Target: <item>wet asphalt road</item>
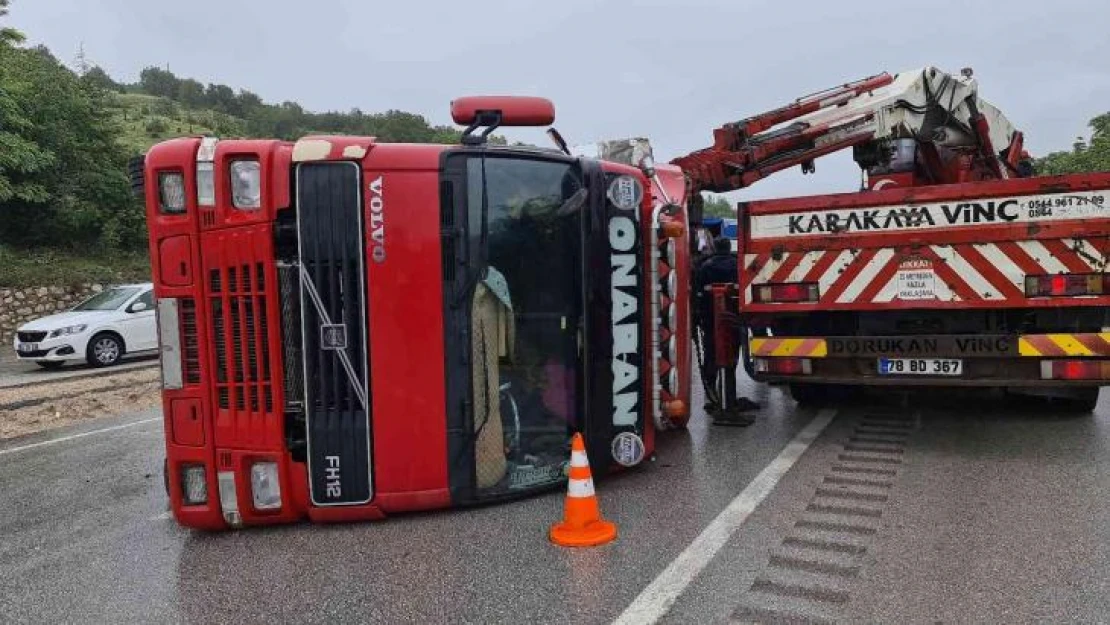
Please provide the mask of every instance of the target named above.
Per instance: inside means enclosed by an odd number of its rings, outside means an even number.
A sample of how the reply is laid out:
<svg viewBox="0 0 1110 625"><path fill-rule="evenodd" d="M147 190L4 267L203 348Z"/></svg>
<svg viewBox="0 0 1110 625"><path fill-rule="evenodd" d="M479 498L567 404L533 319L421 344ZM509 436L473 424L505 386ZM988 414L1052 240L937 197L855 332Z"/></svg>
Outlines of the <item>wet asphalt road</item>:
<svg viewBox="0 0 1110 625"><path fill-rule="evenodd" d="M547 543L546 530L561 514L561 493L500 506L397 517L375 524L288 527L206 535L181 529L166 515L161 480L161 426L156 412L0 443L0 613L7 622L415 622L602 623L612 621L814 417L814 411L799 408L776 388L753 390L766 407L756 425L746 429L709 428L697 417L688 434L666 435L652 465L599 484L602 512L621 529L616 543L589 550L562 550ZM791 616L869 622L1104 621L1110 618L1110 514L1103 503L1110 492L1110 414L1104 402L1096 416L1074 417L964 397L937 404L915 399L908 406L872 399L839 408L838 416L679 598L663 622L723 622ZM29 448L37 443L106 427L119 429Z"/></svg>
<svg viewBox="0 0 1110 625"><path fill-rule="evenodd" d="M0 353L0 389L16 387L82 377L87 377L133 369L158 366L158 356L156 352L146 352L133 355L127 353L119 364L109 369L97 369L83 362L67 363L64 367L54 370L46 370L29 361L20 361L13 355Z"/></svg>

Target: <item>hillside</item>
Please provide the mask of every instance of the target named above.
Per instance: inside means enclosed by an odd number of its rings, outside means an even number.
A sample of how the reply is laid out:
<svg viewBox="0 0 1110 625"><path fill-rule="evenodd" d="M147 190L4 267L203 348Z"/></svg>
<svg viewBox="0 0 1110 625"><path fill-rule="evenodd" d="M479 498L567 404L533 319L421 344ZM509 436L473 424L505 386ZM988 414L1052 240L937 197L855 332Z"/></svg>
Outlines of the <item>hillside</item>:
<svg viewBox="0 0 1110 625"><path fill-rule="evenodd" d="M118 141L130 153L143 153L152 145L163 140L186 135L205 134L238 136L245 134L246 121L208 109L187 109L178 102L167 98L138 93L112 93L108 95L106 108L110 112L112 120L119 130Z"/></svg>
<svg viewBox="0 0 1110 625"><path fill-rule="evenodd" d="M126 169L127 160L159 141L186 135L207 134L225 137L270 137L291 140L309 134L346 134L375 136L382 142L455 143L460 133L455 127L431 125L423 116L399 110L368 114L360 110L311 112L295 102L268 103L246 89L182 78L157 67L147 67L134 81L119 80L81 58L76 69L66 66L45 46L26 47L23 33L5 23L10 0L0 0L0 217L0 286L142 279L147 272L145 223L142 206L130 193Z"/></svg>

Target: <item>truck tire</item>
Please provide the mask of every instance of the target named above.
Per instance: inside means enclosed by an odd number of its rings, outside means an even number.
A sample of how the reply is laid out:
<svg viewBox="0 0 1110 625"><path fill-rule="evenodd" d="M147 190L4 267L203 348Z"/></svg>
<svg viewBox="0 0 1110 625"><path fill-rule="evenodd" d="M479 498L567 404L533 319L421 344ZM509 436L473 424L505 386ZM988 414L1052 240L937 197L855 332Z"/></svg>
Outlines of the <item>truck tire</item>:
<svg viewBox="0 0 1110 625"><path fill-rule="evenodd" d="M830 395L829 388L823 385L799 383L794 383L789 385L790 393L795 402L802 406L811 407L819 407L828 402Z"/></svg>
<svg viewBox="0 0 1110 625"><path fill-rule="evenodd" d="M1073 414L1086 414L1093 413L1098 402L1100 391L1099 387L1081 389L1070 397L1064 398L1060 400L1060 404L1066 412Z"/></svg>

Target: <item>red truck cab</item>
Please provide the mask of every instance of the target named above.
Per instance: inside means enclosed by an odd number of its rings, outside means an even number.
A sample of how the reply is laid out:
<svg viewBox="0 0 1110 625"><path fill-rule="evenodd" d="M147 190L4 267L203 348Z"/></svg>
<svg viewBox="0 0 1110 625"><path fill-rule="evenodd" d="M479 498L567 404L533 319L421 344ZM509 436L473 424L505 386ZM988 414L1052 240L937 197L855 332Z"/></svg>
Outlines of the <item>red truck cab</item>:
<svg viewBox="0 0 1110 625"><path fill-rule="evenodd" d="M288 522L372 519L396 512L456 506L521 496L563 484L571 432L584 432L595 471L636 464L653 452L656 425L689 406L688 373L680 382L667 358L690 333L675 326L684 298L666 297L667 284L652 267L672 237L685 237L683 212L673 208L664 217L640 168L535 148L490 146L481 139L498 125L547 125L554 119L550 102L535 98L466 98L452 103L455 121L470 125L460 145L384 144L370 137L316 136L297 141L182 138L155 145L141 167L162 349L168 490L175 519L187 526L210 529Z"/></svg>

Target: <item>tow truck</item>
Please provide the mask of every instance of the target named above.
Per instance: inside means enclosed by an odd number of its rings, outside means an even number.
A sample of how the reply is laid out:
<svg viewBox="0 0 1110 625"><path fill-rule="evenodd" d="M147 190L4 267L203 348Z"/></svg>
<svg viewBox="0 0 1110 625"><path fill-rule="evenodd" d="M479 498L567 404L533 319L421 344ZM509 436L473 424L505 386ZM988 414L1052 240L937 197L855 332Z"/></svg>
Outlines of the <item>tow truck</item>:
<svg viewBox="0 0 1110 625"><path fill-rule="evenodd" d="M595 472L633 467L653 453L656 431L683 426L689 414L689 318L674 267L688 268L684 179L676 167L656 164L642 149L634 162L576 158L563 149L494 146L486 140L497 127L550 125L555 120L552 102L538 98L480 96L452 101L452 119L465 128L459 145L392 144L357 136L309 136L295 142L187 137L160 142L132 166L132 184L145 201L160 335L166 456L166 485L173 515L184 526L211 530L308 520L323 522L374 519L399 512L467 505L523 496L564 484L572 432L583 432Z"/></svg>
<svg viewBox="0 0 1110 625"><path fill-rule="evenodd" d="M863 176L859 192L739 202L738 287L728 308L739 313L744 365L755 380L788 384L798 402L821 403L838 387L885 386L956 386L993 387L1060 398L1079 411L1093 410L1101 387L1110 379L1110 272L1110 172L1036 177L1020 131L993 105L982 98L970 68L954 74L930 67L894 74L882 73L807 96L780 108L717 127L712 145L673 160L691 180L691 220L701 219L696 206L700 191L730 192L790 167L812 172L817 158L850 148Z"/></svg>

